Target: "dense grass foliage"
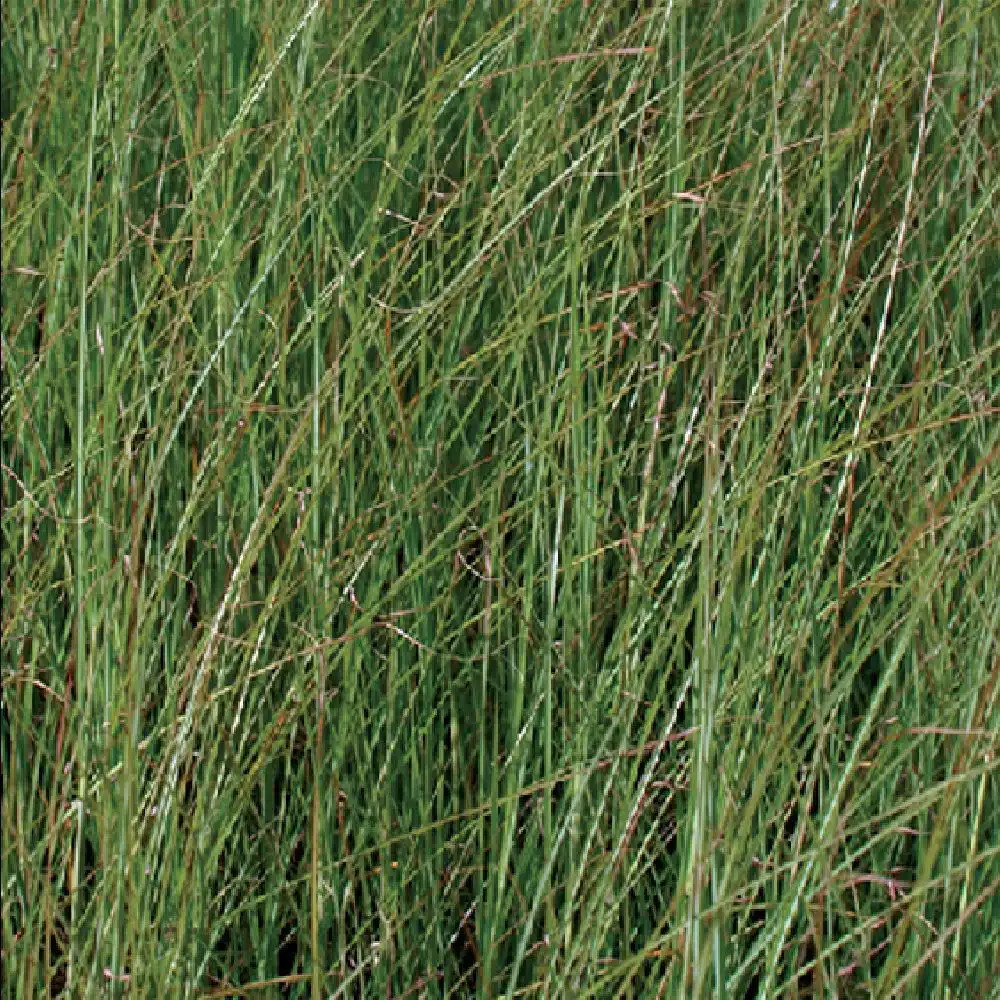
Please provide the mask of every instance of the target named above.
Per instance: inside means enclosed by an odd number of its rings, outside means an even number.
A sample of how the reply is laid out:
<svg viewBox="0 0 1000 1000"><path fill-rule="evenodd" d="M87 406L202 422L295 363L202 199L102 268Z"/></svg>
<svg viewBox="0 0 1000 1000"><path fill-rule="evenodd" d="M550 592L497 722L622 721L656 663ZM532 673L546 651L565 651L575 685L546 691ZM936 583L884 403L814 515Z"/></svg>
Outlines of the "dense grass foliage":
<svg viewBox="0 0 1000 1000"><path fill-rule="evenodd" d="M182 0L10 3L2 5L2 490L2 942L5 997L987 998L1000 946L998 433L1000 272L996 6L985 0L934 4L825 2Z"/></svg>

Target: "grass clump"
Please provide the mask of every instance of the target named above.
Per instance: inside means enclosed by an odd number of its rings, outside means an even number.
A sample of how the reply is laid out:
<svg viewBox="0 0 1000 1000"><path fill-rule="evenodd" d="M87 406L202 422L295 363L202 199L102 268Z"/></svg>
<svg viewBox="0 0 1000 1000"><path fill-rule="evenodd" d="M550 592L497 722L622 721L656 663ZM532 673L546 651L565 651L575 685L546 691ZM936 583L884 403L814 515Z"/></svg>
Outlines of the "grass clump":
<svg viewBox="0 0 1000 1000"><path fill-rule="evenodd" d="M2 939L5 989L11 997L987 997L1000 941L998 754L998 309L996 20L987 4L383 3L113 3L3 5L3 296Z"/></svg>

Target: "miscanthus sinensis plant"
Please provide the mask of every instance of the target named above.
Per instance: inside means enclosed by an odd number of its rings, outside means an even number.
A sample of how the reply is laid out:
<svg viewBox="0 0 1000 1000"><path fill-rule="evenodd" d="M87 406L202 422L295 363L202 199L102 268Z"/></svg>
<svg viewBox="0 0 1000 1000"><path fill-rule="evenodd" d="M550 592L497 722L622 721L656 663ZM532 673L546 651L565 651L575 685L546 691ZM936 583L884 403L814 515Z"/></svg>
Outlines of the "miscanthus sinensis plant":
<svg viewBox="0 0 1000 1000"><path fill-rule="evenodd" d="M977 998L991 996L1000 937L998 718L998 73L1000 22L991 3L387 2L292 0L63 4L9 0L2 10L2 950L5 997Z"/></svg>

